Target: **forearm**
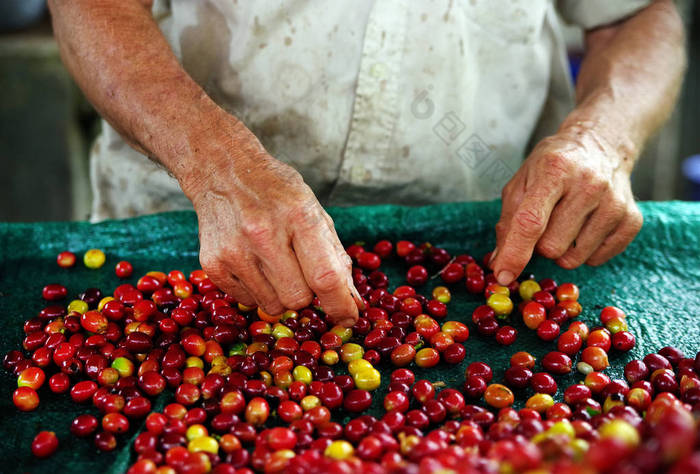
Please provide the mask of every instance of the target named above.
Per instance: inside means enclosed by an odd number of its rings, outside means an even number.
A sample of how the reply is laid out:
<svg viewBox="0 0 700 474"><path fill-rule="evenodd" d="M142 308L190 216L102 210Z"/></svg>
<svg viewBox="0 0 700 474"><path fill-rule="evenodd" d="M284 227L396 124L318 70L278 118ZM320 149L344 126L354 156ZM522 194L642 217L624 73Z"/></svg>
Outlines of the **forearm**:
<svg viewBox="0 0 700 474"><path fill-rule="evenodd" d="M197 212L200 238L200 263L214 283L245 305L258 305L269 314L279 314L288 308L300 309L309 305L315 293L331 321L349 327L355 323L362 300L353 284L350 264L329 217L296 171L268 155L256 137L239 121L217 106L180 66L146 7L150 0L50 0L55 31L65 63L97 110L133 145L163 163L175 176Z"/></svg>
<svg viewBox="0 0 700 474"><path fill-rule="evenodd" d="M584 134L589 131L618 151L619 161L613 165L631 170L634 163L645 143L670 115L679 92L685 65L683 25L672 1L662 0L656 2L621 24L589 32L586 36L587 51L578 78L576 90L577 107L562 124L561 130Z"/></svg>
<svg viewBox="0 0 700 474"><path fill-rule="evenodd" d="M64 62L88 98L102 115L131 145L159 161L173 173L185 190L200 179L196 174L203 161L219 155L204 147L228 147L241 124L216 105L181 67L143 2L136 0L50 0L54 29Z"/></svg>

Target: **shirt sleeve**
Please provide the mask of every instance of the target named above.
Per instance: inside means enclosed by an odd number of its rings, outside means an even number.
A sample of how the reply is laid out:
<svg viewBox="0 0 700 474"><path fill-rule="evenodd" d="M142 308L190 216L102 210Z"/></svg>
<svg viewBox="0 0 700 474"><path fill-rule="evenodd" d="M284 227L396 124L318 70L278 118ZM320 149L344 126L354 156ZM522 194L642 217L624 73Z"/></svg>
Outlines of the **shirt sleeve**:
<svg viewBox="0 0 700 474"><path fill-rule="evenodd" d="M566 22L572 24L579 26L585 30L591 29L617 22L634 14L651 3L652 0L559 0L557 2L558 11Z"/></svg>

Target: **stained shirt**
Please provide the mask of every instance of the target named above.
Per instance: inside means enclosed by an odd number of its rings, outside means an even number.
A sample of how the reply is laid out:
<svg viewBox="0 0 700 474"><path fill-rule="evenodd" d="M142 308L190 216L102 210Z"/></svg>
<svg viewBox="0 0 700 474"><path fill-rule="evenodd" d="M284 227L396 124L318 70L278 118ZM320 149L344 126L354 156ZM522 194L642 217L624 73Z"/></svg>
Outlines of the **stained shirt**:
<svg viewBox="0 0 700 474"><path fill-rule="evenodd" d="M389 0L318 1L303 0L155 0L152 13L172 49L188 73L217 104L246 123L271 155L298 169L324 206L390 203L416 205L449 201L486 200L498 197L503 186L516 172L534 141L554 132L573 105L573 91L560 24L562 20L590 29L620 21L646 6L649 0L437 0L429 1ZM161 167L132 148L106 123L91 152L92 220L123 217L191 207L175 180Z"/></svg>

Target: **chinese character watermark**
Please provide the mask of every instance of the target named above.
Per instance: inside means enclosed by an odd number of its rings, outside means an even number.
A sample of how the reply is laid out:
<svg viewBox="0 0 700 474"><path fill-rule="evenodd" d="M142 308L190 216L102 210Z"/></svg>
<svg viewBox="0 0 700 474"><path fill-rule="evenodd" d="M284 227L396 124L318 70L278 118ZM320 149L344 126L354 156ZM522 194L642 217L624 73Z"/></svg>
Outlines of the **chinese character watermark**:
<svg viewBox="0 0 700 474"><path fill-rule="evenodd" d="M491 180L495 188L500 189L512 176L514 172L504 160L492 154L492 148L476 133L468 133L466 125L454 111L447 111L433 126L431 131L448 147L449 153L457 158L475 173L479 178ZM435 102L430 98L429 88L418 91L411 105L411 112L416 119L423 120L428 120L435 114L436 108Z"/></svg>
<svg viewBox="0 0 700 474"><path fill-rule="evenodd" d="M456 150L456 154L470 169L476 169L479 165L481 163L485 161L491 153L489 146L476 134L471 134Z"/></svg>
<svg viewBox="0 0 700 474"><path fill-rule="evenodd" d="M454 112L448 112L433 128L433 132L448 146L465 130L466 126Z"/></svg>

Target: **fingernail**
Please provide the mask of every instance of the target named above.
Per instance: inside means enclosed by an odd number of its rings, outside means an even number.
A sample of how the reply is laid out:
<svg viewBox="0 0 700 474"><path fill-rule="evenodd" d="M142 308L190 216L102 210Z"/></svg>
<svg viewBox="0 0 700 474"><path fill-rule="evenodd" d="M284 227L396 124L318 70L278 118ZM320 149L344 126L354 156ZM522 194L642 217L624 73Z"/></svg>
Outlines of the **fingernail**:
<svg viewBox="0 0 700 474"><path fill-rule="evenodd" d="M509 285L513 280L514 280L515 276L512 272L506 270L502 270L497 276L497 280L500 285L505 286Z"/></svg>

